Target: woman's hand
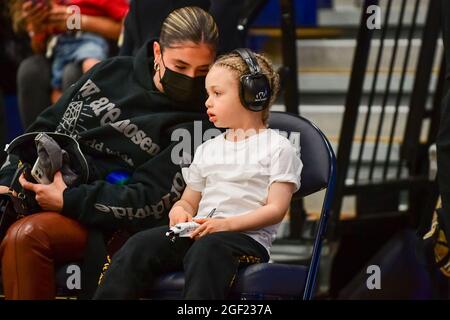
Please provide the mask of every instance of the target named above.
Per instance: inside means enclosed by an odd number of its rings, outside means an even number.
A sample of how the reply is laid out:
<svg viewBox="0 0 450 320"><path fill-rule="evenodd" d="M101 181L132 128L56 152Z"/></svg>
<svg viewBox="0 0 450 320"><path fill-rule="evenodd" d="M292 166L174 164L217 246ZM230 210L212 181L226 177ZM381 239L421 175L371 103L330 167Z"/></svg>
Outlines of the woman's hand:
<svg viewBox="0 0 450 320"><path fill-rule="evenodd" d="M23 175L19 176L19 181L23 188L32 191L36 194L36 200L42 209L50 211L60 212L62 210L64 202L63 201L63 191L68 187L63 180L61 172L57 172L54 177L54 181L50 184L46 185L40 184L35 184L27 181Z"/></svg>
<svg viewBox="0 0 450 320"><path fill-rule="evenodd" d="M208 234L221 231L230 231L230 224L228 219L224 218L200 218L194 220L201 225L198 228L193 231L190 237L196 240Z"/></svg>
<svg viewBox="0 0 450 320"><path fill-rule="evenodd" d="M169 213L169 220L170 218L169 226L173 226L179 223L185 222L192 221L192 215L186 211L183 207L179 206L174 206Z"/></svg>
<svg viewBox="0 0 450 320"><path fill-rule="evenodd" d="M49 13L49 7L42 3L39 3L35 5L30 1L25 1L22 5L22 17L24 20L27 27L27 30L36 33L40 32L46 28L46 21L48 17Z"/></svg>

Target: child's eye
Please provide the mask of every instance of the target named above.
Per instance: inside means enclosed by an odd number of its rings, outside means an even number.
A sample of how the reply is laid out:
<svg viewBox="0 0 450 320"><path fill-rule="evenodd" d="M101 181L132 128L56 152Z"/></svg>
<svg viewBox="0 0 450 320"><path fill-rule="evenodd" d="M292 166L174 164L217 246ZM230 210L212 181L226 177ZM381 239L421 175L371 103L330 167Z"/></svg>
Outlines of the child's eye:
<svg viewBox="0 0 450 320"><path fill-rule="evenodd" d="M221 93L217 91L215 91L212 93L216 96L219 96Z"/></svg>

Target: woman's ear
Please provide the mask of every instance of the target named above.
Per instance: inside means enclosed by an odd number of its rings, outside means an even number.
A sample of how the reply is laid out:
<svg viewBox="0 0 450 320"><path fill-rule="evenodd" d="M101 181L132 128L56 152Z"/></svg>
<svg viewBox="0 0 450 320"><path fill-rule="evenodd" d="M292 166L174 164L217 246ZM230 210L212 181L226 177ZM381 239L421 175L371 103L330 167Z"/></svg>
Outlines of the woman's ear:
<svg viewBox="0 0 450 320"><path fill-rule="evenodd" d="M161 58L161 49L160 44L156 41L154 42L153 43L153 48L154 60L155 62L159 62Z"/></svg>

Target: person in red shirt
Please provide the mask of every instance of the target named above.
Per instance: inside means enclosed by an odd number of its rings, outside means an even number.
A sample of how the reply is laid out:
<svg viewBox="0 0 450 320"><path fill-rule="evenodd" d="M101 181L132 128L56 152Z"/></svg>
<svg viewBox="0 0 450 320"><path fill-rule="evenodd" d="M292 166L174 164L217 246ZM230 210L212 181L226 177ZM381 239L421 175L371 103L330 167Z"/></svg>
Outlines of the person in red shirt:
<svg viewBox="0 0 450 320"><path fill-rule="evenodd" d="M33 50L39 53L45 53L46 57L52 60L52 68L51 85L53 90L51 100L52 104L62 95L62 77L64 66L74 62L80 65L83 73L87 71L94 65L108 56L109 47L106 38L116 39L121 28L122 21L128 11L129 4L127 0L34 0L23 2L20 7L22 17L25 21L25 26L30 36Z"/></svg>
<svg viewBox="0 0 450 320"><path fill-rule="evenodd" d="M129 5L127 0L68 0L66 1L56 1L61 5L65 5L67 6L74 5L79 7L82 14L90 16L102 16L109 17L115 20L120 21L122 20L128 11Z"/></svg>

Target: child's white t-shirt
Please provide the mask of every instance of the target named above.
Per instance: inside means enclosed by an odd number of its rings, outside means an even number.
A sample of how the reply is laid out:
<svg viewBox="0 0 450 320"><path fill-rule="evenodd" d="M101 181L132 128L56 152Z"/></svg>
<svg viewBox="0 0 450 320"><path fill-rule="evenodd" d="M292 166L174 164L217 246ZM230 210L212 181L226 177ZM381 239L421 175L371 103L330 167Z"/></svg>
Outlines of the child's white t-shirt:
<svg viewBox="0 0 450 320"><path fill-rule="evenodd" d="M289 182L295 184L295 192L300 188L300 175L302 168L302 163L299 156L300 152L284 137L274 130L266 129L243 140L235 142L225 139L225 133L205 142L197 148L192 164L187 168L182 169L183 176L186 183L191 189L203 193L196 218L206 217L212 209L217 208L212 218L223 218L248 213L266 204L270 185L274 182ZM279 223L258 230L243 232L257 241L266 248L268 252L274 239Z"/></svg>

